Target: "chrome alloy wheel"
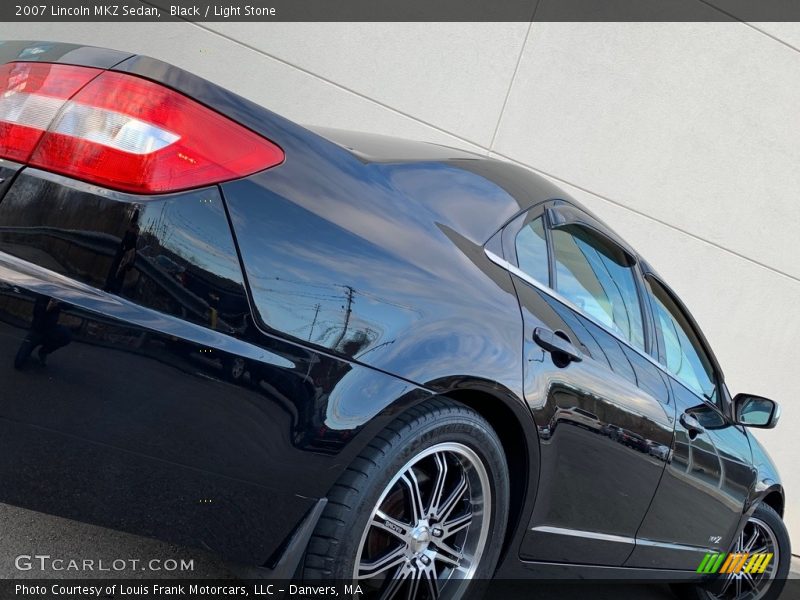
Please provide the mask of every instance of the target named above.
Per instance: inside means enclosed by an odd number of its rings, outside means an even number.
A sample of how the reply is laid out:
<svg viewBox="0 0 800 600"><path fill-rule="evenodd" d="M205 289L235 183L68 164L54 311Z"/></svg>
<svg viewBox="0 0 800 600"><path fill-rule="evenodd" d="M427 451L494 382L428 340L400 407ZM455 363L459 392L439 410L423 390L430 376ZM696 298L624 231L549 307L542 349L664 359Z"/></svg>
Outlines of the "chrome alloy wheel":
<svg viewBox="0 0 800 600"><path fill-rule="evenodd" d="M751 554L761 553L774 554L763 573L749 573L742 569L738 572L725 575L720 591L712 594L711 597L721 600L758 600L765 595L774 579L776 570L780 560L779 549L776 535L766 523L757 517L751 517L740 534L731 553L746 553Z"/></svg>
<svg viewBox="0 0 800 600"><path fill-rule="evenodd" d="M408 462L388 484L379 499L363 532L353 576L370 596L387 600L394 598L452 598L457 596L465 580L474 577L486 544L490 521L492 500L488 474L481 460L473 450L461 443L439 443L421 452Z"/></svg>

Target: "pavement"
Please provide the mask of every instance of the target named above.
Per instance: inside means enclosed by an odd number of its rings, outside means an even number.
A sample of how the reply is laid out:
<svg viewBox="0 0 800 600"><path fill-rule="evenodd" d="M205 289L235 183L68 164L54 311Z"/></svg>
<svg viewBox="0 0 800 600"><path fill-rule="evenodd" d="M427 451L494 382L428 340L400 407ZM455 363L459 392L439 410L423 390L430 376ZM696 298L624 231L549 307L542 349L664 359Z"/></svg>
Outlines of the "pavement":
<svg viewBox="0 0 800 600"><path fill-rule="evenodd" d="M236 566L228 564L215 555L200 550L181 547L146 538L15 507L0 503L0 579L26 579L129 578L134 579L199 578L234 579ZM71 558L77 561L93 560L92 569L84 571L68 568ZM171 566L170 559L178 563L191 561L192 570L166 571ZM50 555L44 569L39 568L41 560L16 557ZM63 563L50 564L51 559L64 559ZM17 568L17 562L24 568L30 564L31 568L23 570ZM152 564L153 570L147 564L150 560L161 561ZM127 562L114 565L114 561L120 559ZM112 569L105 572L102 568Z"/></svg>
<svg viewBox="0 0 800 600"><path fill-rule="evenodd" d="M0 546L0 579L70 579L85 578L176 579L186 578L201 579L235 579L248 573L239 566L227 563L213 554L197 549L191 549L6 505L0 503L0 531L2 535ZM595 600L615 600L619 598L629 598L639 600L675 600L667 585L593 585L591 598ZM534 596L541 600L582 599L587 598L585 587L572 584L551 584ZM93 560L93 570L84 571L69 568L71 558L77 561ZM800 579L800 558L793 557L792 576ZM27 559L37 555L48 555L43 569L40 559ZM180 570L180 563L191 564L191 569ZM177 570L168 570L174 563L179 566ZM55 559L63 559L63 563L56 563Z"/></svg>

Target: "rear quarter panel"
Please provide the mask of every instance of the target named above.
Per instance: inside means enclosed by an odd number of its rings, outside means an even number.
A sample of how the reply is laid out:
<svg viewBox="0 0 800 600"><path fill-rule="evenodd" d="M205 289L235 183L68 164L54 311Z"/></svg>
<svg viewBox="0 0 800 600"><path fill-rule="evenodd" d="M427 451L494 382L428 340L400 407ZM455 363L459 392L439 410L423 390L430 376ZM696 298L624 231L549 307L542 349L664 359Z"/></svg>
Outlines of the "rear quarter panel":
<svg viewBox="0 0 800 600"><path fill-rule="evenodd" d="M308 130L207 81L155 59L72 45L21 42L0 45L0 60L48 60L110 68L151 79L180 91L276 142L288 155L282 166L219 187L246 267L246 285L257 302L249 307L249 326L241 331L220 332L168 318L10 255L1 255L0 358L8 371L0 422L7 432L1 468L12 482L1 501L181 543L209 547L233 559L258 564L270 558L315 499L323 496L365 444L401 411L433 394L472 391L511 405L522 427L535 439L528 409L522 400L521 316L508 273L486 259L481 245L522 207L508 192L472 170L445 163L370 164ZM13 359L30 325L35 294L47 294L64 302L63 323L74 330L72 346L50 375L13 373ZM108 196L105 191L57 177L48 194ZM232 382L221 372L222 356L246 359L246 378ZM209 348L220 351L211 361L202 356ZM131 433L145 426L145 439ZM133 203L141 198L112 198Z"/></svg>

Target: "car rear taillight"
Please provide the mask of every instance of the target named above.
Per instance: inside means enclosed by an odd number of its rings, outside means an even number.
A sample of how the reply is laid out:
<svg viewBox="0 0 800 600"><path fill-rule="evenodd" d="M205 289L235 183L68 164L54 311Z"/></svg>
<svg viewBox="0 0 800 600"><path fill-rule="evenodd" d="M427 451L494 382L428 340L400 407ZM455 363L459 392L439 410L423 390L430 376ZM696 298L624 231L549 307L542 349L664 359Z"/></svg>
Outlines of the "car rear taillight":
<svg viewBox="0 0 800 600"><path fill-rule="evenodd" d="M35 63L9 63L0 66L0 157L20 162L27 162L47 129L65 102L102 71L96 69L76 67L66 65Z"/></svg>
<svg viewBox="0 0 800 600"><path fill-rule="evenodd" d="M284 153L278 146L229 119L181 94L150 81L126 74L82 67L37 63L10 63L0 68L0 156L113 189L137 193L164 193L199 187L245 176L279 164L284 161Z"/></svg>

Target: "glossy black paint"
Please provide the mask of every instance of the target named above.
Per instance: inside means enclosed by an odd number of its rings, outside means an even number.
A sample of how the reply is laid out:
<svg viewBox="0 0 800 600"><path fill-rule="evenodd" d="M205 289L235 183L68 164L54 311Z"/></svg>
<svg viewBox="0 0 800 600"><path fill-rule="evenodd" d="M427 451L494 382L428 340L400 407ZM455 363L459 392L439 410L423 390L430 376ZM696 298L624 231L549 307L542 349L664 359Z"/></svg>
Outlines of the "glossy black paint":
<svg viewBox="0 0 800 600"><path fill-rule="evenodd" d="M709 547L724 551L737 532L739 519L755 481L755 470L751 463L751 454L747 436L743 429L729 422L713 407L698 400L697 396L673 378L669 380L678 414L688 411L699 421L705 431L697 434L692 433L678 420L671 459L649 511L639 530L639 539L674 544L681 547L662 547L639 543L626 564L644 567L663 566L666 560L673 568L695 569ZM722 541L714 543L711 537L719 537Z"/></svg>
<svg viewBox="0 0 800 600"><path fill-rule="evenodd" d="M519 167L447 148L329 130L312 132L226 90L155 59L75 46L36 43L0 44L0 62L41 58L118 70L160 82L198 100L274 141L287 153L285 164L241 180L180 194L146 197L123 194L0 161L0 297L0 482L0 501L186 544L208 547L242 563L276 565L293 531L310 531L308 518L352 459L396 414L439 393L455 397L487 415L501 437L513 471L511 524L499 573L506 576L572 572L570 565L695 570L697 553L725 548L757 502L782 500L782 487L773 465L753 437L731 422L730 399L715 361L724 395L720 411L708 407L660 366L651 314L645 320L646 353L635 349L544 288L513 271L516 260L505 239L529 217L557 207L551 218L572 219L598 231L630 253L642 285L653 269L601 222L551 183ZM582 359L564 364L533 339L535 328L564 332ZM50 335L56 348L44 367L31 358L14 366L27 338ZM693 440L679 418L687 410L706 426Z"/></svg>
<svg viewBox="0 0 800 600"><path fill-rule="evenodd" d="M672 439L675 409L665 380L659 369L603 328L517 274L513 277L523 310L526 362L525 395L538 427L542 455L540 485L536 505L522 547L522 556L528 559L621 566L635 549L636 534L657 488ZM566 365L534 343L532 332L542 326L565 335L585 356L585 360ZM575 215L574 208L548 202L537 206L510 224L503 232L503 252L516 264L514 240L522 226L558 207L560 216ZM593 218L593 229L605 227ZM611 239L611 231L601 232Z"/></svg>
<svg viewBox="0 0 800 600"><path fill-rule="evenodd" d="M0 423L3 427L2 501L76 519L215 550L237 561L265 564L303 516L334 482L353 428L364 425L362 399L350 390L367 390L403 405L425 394L406 382L260 334L252 323L235 252L217 188L150 198L109 192L57 176L26 170L0 204L0 306L4 400L0 408ZM54 351L45 368L33 359L15 369L15 358L35 325L36 304L41 298L60 301L57 323L69 332L67 347ZM120 259L130 247L137 251L120 278ZM132 229L139 239L130 243Z"/></svg>
<svg viewBox="0 0 800 600"><path fill-rule="evenodd" d="M133 54L109 49L80 45L46 41L0 41L0 64L17 61L70 64L104 69L108 69L132 57Z"/></svg>

